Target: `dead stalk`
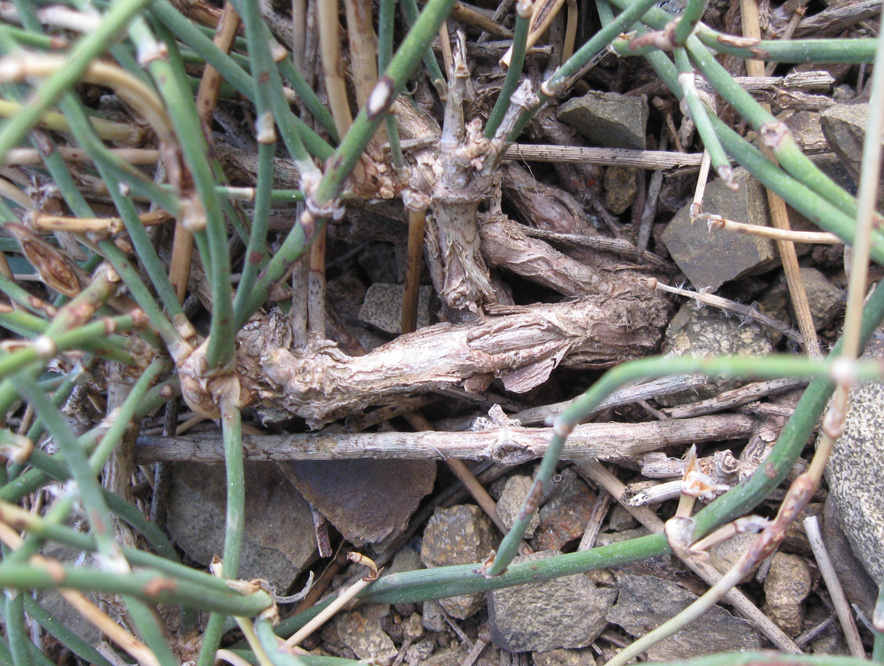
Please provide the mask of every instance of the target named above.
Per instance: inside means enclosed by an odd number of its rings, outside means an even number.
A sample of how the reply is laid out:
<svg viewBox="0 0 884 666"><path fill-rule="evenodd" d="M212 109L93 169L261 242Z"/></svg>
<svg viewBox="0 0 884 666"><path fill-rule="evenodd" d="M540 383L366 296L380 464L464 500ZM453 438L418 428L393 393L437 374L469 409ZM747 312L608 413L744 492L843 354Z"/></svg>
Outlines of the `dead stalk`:
<svg viewBox="0 0 884 666"><path fill-rule="evenodd" d="M540 0L539 2L535 2L527 39L526 48L530 48L534 46L547 29L564 4L566 0ZM512 47L510 47L500 61L503 66L508 67L512 58Z"/></svg>
<svg viewBox="0 0 884 666"><path fill-rule="evenodd" d="M401 334L407 334L417 329L417 314L420 286L419 282L422 268L422 258L424 241L426 210L409 210L408 227L407 263L401 323Z"/></svg>
<svg viewBox="0 0 884 666"><path fill-rule="evenodd" d="M829 232L807 232L793 231L789 229L774 228L758 225L738 222L724 218L719 215L703 213L697 217L697 221L705 221L710 231L714 229L732 231L732 232L794 243L831 244L839 244L844 241L836 235Z"/></svg>
<svg viewBox="0 0 884 666"><path fill-rule="evenodd" d="M777 239L777 244L790 293L799 329L805 339L804 350L811 358L823 358L816 332L803 280L801 276L794 243L790 241ZM740 5L743 36L750 39L761 39L761 33L759 9L756 0L741 0ZM785 202L772 190L766 189L771 219L774 228L790 232L789 217ZM765 75L765 66L763 60L746 60L747 75L760 77ZM777 161L770 148L761 142L760 147L765 156L776 164ZM770 112L770 104L762 104L763 108Z"/></svg>
<svg viewBox="0 0 884 666"><path fill-rule="evenodd" d="M853 615L825 545L820 531L819 522L816 516L810 516L804 519L804 526L810 545L824 581L829 592L852 656L865 660L866 656Z"/></svg>
<svg viewBox="0 0 884 666"><path fill-rule="evenodd" d="M369 567L371 572L368 576L364 577L349 587L339 593L338 597L303 627L284 642L289 647L294 647L298 645L331 618L367 586L376 580L380 573L373 561L356 553L350 553L347 558L352 561L356 561Z"/></svg>

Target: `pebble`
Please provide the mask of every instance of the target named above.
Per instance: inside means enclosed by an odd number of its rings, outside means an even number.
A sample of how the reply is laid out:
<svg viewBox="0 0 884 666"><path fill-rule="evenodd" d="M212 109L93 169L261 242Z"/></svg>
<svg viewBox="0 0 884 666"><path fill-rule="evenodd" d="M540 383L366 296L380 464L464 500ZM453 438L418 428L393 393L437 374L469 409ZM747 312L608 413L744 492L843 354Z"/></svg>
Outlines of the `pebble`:
<svg viewBox="0 0 884 666"><path fill-rule="evenodd" d="M595 495L571 467L567 467L560 473L558 482L539 511L540 524L531 543L532 547L537 551L560 550L567 544L581 537L591 516Z"/></svg>
<svg viewBox="0 0 884 666"><path fill-rule="evenodd" d="M489 623L494 644L503 649L513 652L537 651L543 652L559 648L580 648L589 646L604 629L607 623L605 615L617 596L616 589L597 587L586 573L542 582L488 592ZM514 558L513 564L529 562L560 555L559 551L547 551Z"/></svg>
<svg viewBox="0 0 884 666"><path fill-rule="evenodd" d="M330 646L345 646L359 659L370 659L381 666L387 666L392 663L399 651L391 639L382 629L382 621L390 612L389 606L382 604L370 604L355 610L337 614L322 632L323 640Z"/></svg>
<svg viewBox="0 0 884 666"><path fill-rule="evenodd" d="M507 480L496 506L498 515L507 528L511 528L521 509L522 504L527 496L533 483L530 477L523 475L512 475ZM532 517L525 534L526 538L532 538L540 522L540 518L536 512Z"/></svg>
<svg viewBox="0 0 884 666"><path fill-rule="evenodd" d="M590 91L584 96L571 99L559 107L557 114L559 120L574 127L595 145L616 148L646 150L646 129L649 111L646 98L633 96L628 97L617 93L609 93Z"/></svg>
<svg viewBox="0 0 884 666"><path fill-rule="evenodd" d="M457 505L453 507L437 509L425 529L421 552L421 559L428 568L441 566L480 563L486 559L497 546L497 540L492 523L478 506L472 505ZM480 610L484 605L484 596L480 594L471 594L442 599L438 602L447 613L456 619L466 619ZM424 621L426 626L427 605L425 602L424 613Z"/></svg>
<svg viewBox="0 0 884 666"><path fill-rule="evenodd" d="M672 219L663 233L663 240L672 258L695 288L710 288L715 291L726 282L773 267L780 261L773 240L721 230L708 231L706 222L700 221L691 224L690 203L687 203ZM765 226L770 226L766 192L760 183L743 168L736 168L734 178L740 189L735 192L728 188L722 180L718 179L708 184L704 193L703 212L740 222Z"/></svg>
<svg viewBox="0 0 884 666"><path fill-rule="evenodd" d="M764 582L765 602L763 610L773 622L779 626L786 634L793 638L797 637L803 629L804 613L803 602L810 593L812 580L809 567L803 557L781 552L777 552L772 559L770 568Z"/></svg>
<svg viewBox="0 0 884 666"><path fill-rule="evenodd" d="M265 578L279 593L284 593L298 573L315 559L316 551L312 514L306 501L272 462L253 462L245 464L245 483L246 491L244 533L239 578ZM171 486L168 502L168 528L173 540L194 560L208 567L214 555L223 553L226 516L226 473L223 465L211 465L181 462L172 464Z"/></svg>
<svg viewBox="0 0 884 666"><path fill-rule="evenodd" d="M722 652L754 651L761 647L761 638L744 620L734 617L720 606L716 606L677 633L649 648L647 654L649 661L679 661L707 654ZM637 576L624 574L617 576L619 591L618 603L607 613L607 620L621 627L632 636L639 637L668 620L699 598L676 584L651 576Z"/></svg>

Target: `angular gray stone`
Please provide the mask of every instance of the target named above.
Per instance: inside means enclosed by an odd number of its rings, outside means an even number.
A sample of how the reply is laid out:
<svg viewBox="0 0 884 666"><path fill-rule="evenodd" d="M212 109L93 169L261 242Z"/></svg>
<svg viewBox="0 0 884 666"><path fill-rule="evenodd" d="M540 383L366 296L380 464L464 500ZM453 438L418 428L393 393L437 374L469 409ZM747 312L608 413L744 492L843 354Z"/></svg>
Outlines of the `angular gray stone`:
<svg viewBox="0 0 884 666"><path fill-rule="evenodd" d="M763 610L773 622L779 626L786 634L794 638L803 630L804 610L803 602L811 592L811 572L804 558L786 553L777 552L772 559L770 568L764 582L765 602Z"/></svg>
<svg viewBox="0 0 884 666"><path fill-rule="evenodd" d="M605 197L605 205L611 213L619 215L626 211L633 203L638 192L637 177L637 171L633 168L618 166L610 166L605 171L603 182Z"/></svg>
<svg viewBox="0 0 884 666"><path fill-rule="evenodd" d="M511 528L530 489L533 481L530 477L522 475L512 475L507 480L496 506L498 515L506 527ZM539 514L535 513L532 518L525 533L526 538L532 538L540 522Z"/></svg>
<svg viewBox="0 0 884 666"><path fill-rule="evenodd" d="M359 659L370 659L381 666L386 666L392 663L398 653L397 649L391 638L383 630L381 625L384 617L389 614L389 605L371 604L349 612L339 613L322 632L323 639L334 646L345 646Z"/></svg>
<svg viewBox="0 0 884 666"><path fill-rule="evenodd" d="M392 460L365 459L361 460L305 461L278 463L282 471L310 503L318 509L350 543L359 547L367 543L376 544L376 550L383 550L383 546L406 528L409 518L417 508L422 498L432 490L435 479L436 467L434 462L418 460Z"/></svg>
<svg viewBox="0 0 884 666"><path fill-rule="evenodd" d="M245 488L246 492L243 545L239 573L240 578L262 578L269 581L279 593L283 593L302 569L314 560L316 547L311 511L304 499L273 463L254 462L245 464ZM226 509L226 475L224 466L179 462L172 465L171 486L168 502L167 528L175 542L194 560L206 566L210 564L212 557L223 553Z"/></svg>
<svg viewBox="0 0 884 666"><path fill-rule="evenodd" d="M384 283L375 283L368 288L364 302L359 312L360 320L387 333L396 334L401 333L401 319L404 294L404 285ZM421 328L429 325L429 311L432 286L421 286L419 290L418 305L417 328Z"/></svg>
<svg viewBox="0 0 884 666"><path fill-rule="evenodd" d="M801 267L800 272L807 296L811 313L816 330L822 330L830 326L843 311L845 304L845 291L830 282L821 271L810 267ZM792 310L792 302L785 276L781 274L773 283L759 302L759 306L765 314L780 320L788 320L789 316L794 317Z"/></svg>
<svg viewBox="0 0 884 666"><path fill-rule="evenodd" d="M803 151L813 153L821 152L828 150L828 144L821 126L820 113L815 111L802 111L792 115L785 120L787 127L791 130L793 137Z"/></svg>
<svg viewBox="0 0 884 666"><path fill-rule="evenodd" d="M534 662L534 666L595 666L596 662L594 653L592 649L557 649L552 651L542 652L535 652L531 654Z"/></svg>
<svg viewBox="0 0 884 666"><path fill-rule="evenodd" d="M858 558L874 581L880 581L884 575L884 456L884 382L859 383L851 389L844 433L836 443L825 471L832 502L842 528ZM884 342L879 331L868 347L864 358L884 358Z"/></svg>
<svg viewBox="0 0 884 666"><path fill-rule="evenodd" d="M675 356L761 356L773 352L773 346L761 326L754 323L746 323L735 317L726 318L720 311L707 308L698 311L691 303L686 303L675 315L665 333L662 348L663 353ZM656 401L668 406L705 399L736 386L740 382L729 380L711 380L710 382L687 391L658 397Z"/></svg>
<svg viewBox="0 0 884 666"><path fill-rule="evenodd" d="M761 637L743 620L735 617L719 606L715 607L677 633L648 649L648 661L668 661L683 660L711 653L758 650L761 645ZM617 576L619 591L618 603L607 613L607 620L618 625L633 636L639 637L671 618L696 600L697 596L675 584L652 576L637 576L625 574Z"/></svg>
<svg viewBox="0 0 884 666"><path fill-rule="evenodd" d="M716 290L724 283L752 273L769 269L780 261L773 240L720 230L708 231L705 222L690 223L690 204L686 204L672 219L663 233L663 240L673 259L694 287ZM742 167L734 170L734 179L739 185L739 191L733 192L719 178L706 186L702 212L749 224L770 225L766 194L761 184Z"/></svg>
<svg viewBox="0 0 884 666"><path fill-rule="evenodd" d="M837 104L825 110L821 115L821 122L822 130L832 150L841 160L854 182L858 187L860 174L863 148L870 109L869 104ZM884 183L879 183L878 196L880 201L884 195Z"/></svg>
<svg viewBox="0 0 884 666"><path fill-rule="evenodd" d="M561 550L566 544L575 540L582 536L592 511L596 496L571 467L564 469L558 477L558 482L551 488L549 496L538 512L540 525L531 544L536 551L548 551Z"/></svg>
<svg viewBox="0 0 884 666"><path fill-rule="evenodd" d="M478 506L472 505L457 505L447 509L437 509L424 531L421 553L421 559L428 568L440 566L479 563L485 560L497 546L497 538L491 522ZM476 613L484 604L484 597L480 594L471 594L442 599L438 602L448 614L458 619L465 619Z"/></svg>
<svg viewBox="0 0 884 666"><path fill-rule="evenodd" d="M822 535L834 567L849 602L857 605L865 612L867 616L871 616L877 597L877 584L870 578L863 565L855 556L848 540L842 529L841 522L835 509L833 496L830 492L826 499L822 524Z"/></svg>
<svg viewBox="0 0 884 666"><path fill-rule="evenodd" d="M489 623L494 644L503 649L513 652L537 651L544 652L560 648L580 648L589 646L604 629L607 623L605 616L618 594L615 589L597 587L586 573L542 582L488 592ZM559 555L559 551L545 551L515 558L513 564L535 561Z"/></svg>
<svg viewBox="0 0 884 666"><path fill-rule="evenodd" d="M648 103L645 97L629 97L616 93L607 93L591 91L584 96L572 99L559 107L557 114L559 120L574 127L595 145L616 148L624 148L644 150L646 146L646 128L648 116Z"/></svg>

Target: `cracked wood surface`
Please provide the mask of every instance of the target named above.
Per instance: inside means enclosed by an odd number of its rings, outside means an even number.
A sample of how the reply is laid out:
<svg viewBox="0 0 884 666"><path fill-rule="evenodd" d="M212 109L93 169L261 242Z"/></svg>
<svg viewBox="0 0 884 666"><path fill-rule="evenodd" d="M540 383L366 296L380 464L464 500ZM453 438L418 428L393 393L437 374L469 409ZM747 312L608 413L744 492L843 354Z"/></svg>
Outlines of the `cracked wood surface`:
<svg viewBox="0 0 884 666"><path fill-rule="evenodd" d="M326 460L351 458L490 459L506 465L515 465L543 456L552 435L552 429L503 426L477 432L389 432L349 434L325 433L260 436L243 436L243 451L246 459L255 461ZM740 413L700 417L693 419L628 423L585 424L577 426L565 445L562 460L598 459L636 466L642 454L671 446L747 437L755 426L755 420ZM186 460L197 462L223 462L224 456L221 433L183 437L140 436L136 449L136 463L143 464L159 461Z"/></svg>
<svg viewBox="0 0 884 666"><path fill-rule="evenodd" d="M361 357L350 357L329 341L315 341L305 347L293 349L281 314L253 321L239 337L238 367L243 385L248 387L250 399L259 399L288 415L306 418L314 428L372 405L385 404L397 396L419 394L461 385L470 392L482 391L497 377L508 391L523 393L544 382L555 367L602 368L646 355L657 348L670 306L654 292L624 280L616 295L592 295L563 303L522 306L489 306L482 321L455 325L443 323L401 336Z"/></svg>

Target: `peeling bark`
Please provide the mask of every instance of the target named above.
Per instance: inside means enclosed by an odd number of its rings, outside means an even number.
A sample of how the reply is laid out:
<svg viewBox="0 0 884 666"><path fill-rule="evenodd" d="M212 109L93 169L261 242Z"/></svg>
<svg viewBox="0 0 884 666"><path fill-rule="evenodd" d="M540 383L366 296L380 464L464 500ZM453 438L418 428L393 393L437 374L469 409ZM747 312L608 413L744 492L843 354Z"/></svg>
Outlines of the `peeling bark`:
<svg viewBox="0 0 884 666"><path fill-rule="evenodd" d="M330 341L314 341L305 349L291 350L285 345L261 344L261 331L278 331L277 314L249 326L250 340L241 339L238 367L249 374L240 381L255 397L291 416L303 417L314 428L372 405L384 404L397 395L413 395L461 385L470 392L482 390L499 377L508 391L525 392L544 382L555 367L602 368L645 355L655 349L667 320L668 304L654 292L643 290L622 291L616 298L606 295L593 295L566 303L523 306L488 306L489 314L482 322L455 325L439 324L405 335L361 357L349 357Z"/></svg>

